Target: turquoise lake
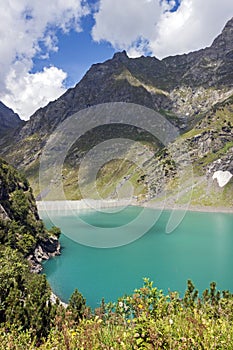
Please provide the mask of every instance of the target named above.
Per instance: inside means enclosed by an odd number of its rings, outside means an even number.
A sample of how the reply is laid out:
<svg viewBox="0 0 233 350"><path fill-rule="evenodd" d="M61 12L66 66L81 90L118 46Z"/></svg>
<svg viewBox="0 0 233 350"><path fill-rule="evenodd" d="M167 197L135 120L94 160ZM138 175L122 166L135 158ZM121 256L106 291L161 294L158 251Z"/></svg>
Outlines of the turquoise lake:
<svg viewBox="0 0 233 350"><path fill-rule="evenodd" d="M197 289L201 292L208 287L210 282L215 281L219 290L230 289L233 293L233 214L217 213L187 212L180 225L170 234L165 234L165 228L170 215L170 211L163 211L153 227L139 238L129 244L113 248L96 248L77 243L78 236L88 234L89 227L86 223L106 230L117 227L113 235L129 235L131 230L131 237L139 226L142 231L145 223L133 220L140 214L141 208L137 207L127 207L126 209L113 213L83 210L64 215L51 211L48 218L45 212L39 212L47 227L51 227L52 222L60 226L63 233L60 239L62 250L62 255L49 260L44 265L44 271L53 290L62 300L67 302L75 288L78 288L92 308L99 306L103 296L106 302L116 301L119 296L132 293L134 289L142 286L144 277L148 277L154 281L154 285L166 293L170 290L178 290L182 295L185 291L187 279L192 279ZM156 210L146 209L147 218L158 215ZM130 223L129 228L124 232L126 223ZM66 236L73 237L75 241ZM81 219L84 224L79 224Z"/></svg>

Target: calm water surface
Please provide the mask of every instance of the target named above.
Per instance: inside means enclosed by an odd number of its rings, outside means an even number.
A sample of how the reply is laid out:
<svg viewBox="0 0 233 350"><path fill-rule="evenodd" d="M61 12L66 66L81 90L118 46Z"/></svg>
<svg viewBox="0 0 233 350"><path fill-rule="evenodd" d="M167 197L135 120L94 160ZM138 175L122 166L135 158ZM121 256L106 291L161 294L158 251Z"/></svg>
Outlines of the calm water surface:
<svg viewBox="0 0 233 350"><path fill-rule="evenodd" d="M44 264L44 271L54 292L63 300L67 302L75 287L79 289L87 299L87 303L93 308L98 306L103 296L106 301L114 301L120 296L126 293L132 293L134 289L142 286L144 276L153 280L155 285L166 293L170 290L177 290L182 294L186 287L186 279L192 279L196 287L201 291L208 287L210 282L216 281L219 289L230 289L233 293L233 214L188 212L179 227L171 234L166 234L165 229L170 213L169 211L164 211L152 229L131 244L115 248L93 248L78 243L67 237L66 233L77 235L79 231L86 230L85 225L79 225L75 219L78 214L84 221L99 227L119 227L119 234L127 222L137 217L141 209L137 207L129 207L119 212L110 214L91 211L82 211L65 216L55 213L50 213L50 220L44 212L40 213L47 227L51 226L51 218L55 217L63 233L61 237L62 255L54 258ZM155 210L147 209L150 216L156 214Z"/></svg>

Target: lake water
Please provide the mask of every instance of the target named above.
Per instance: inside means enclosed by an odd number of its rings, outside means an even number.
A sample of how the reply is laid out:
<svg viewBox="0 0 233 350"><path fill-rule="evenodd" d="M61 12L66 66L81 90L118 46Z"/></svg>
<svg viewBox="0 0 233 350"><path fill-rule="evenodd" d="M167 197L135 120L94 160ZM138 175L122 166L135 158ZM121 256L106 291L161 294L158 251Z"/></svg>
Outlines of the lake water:
<svg viewBox="0 0 233 350"><path fill-rule="evenodd" d="M89 230L92 224L97 227L95 238L98 242L98 227L107 230L115 227L114 235L119 235L120 240L129 235L131 230L131 239L137 230L147 226L147 222L135 220L140 214L142 208L136 207L129 207L116 213L89 211L84 211L65 213L50 212L50 220L44 212L40 213L47 227L52 226L51 221L60 226L63 233L61 237L62 255L54 258L44 264L44 271L53 290L62 300L67 302L74 289L78 288L87 300L88 305L94 308L99 305L103 296L106 301L116 301L119 296L132 293L134 289L142 286L144 276L154 281L154 285L166 293L170 290L178 290L181 294L185 291L187 279L191 279L199 291L203 291L213 281L217 282L217 287L222 290L227 288L233 292L233 214L215 213L187 212L181 224L169 235L164 232L170 215L170 211L163 211L154 226L146 233L129 244L111 248L90 247L83 243L83 237L90 234ZM146 221L152 216L158 217L158 210L146 209ZM131 223L127 228L126 223Z"/></svg>

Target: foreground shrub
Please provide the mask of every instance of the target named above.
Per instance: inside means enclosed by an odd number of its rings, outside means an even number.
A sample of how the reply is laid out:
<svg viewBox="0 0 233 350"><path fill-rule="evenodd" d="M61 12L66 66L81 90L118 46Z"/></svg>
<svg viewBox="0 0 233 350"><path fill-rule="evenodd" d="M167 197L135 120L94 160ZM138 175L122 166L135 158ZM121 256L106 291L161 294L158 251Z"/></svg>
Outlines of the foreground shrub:
<svg viewBox="0 0 233 350"><path fill-rule="evenodd" d="M71 302L67 309L59 305L53 317L53 324L47 336L36 336L32 329L23 331L20 327L11 327L7 329L2 324L1 333L1 349L36 349L47 350L51 349L82 350L91 350L104 349L108 350L161 349L186 349L190 350L207 349L233 349L233 295L228 291L219 292L216 288L216 284L212 283L209 289L205 290L201 297L192 282L188 281L187 289L182 299L177 292L170 292L168 296L158 290L149 279L145 279L143 287L135 290L134 294L121 297L116 303L105 304L103 299L100 307L93 312L86 307L85 300L79 292L75 291L70 300Z"/></svg>

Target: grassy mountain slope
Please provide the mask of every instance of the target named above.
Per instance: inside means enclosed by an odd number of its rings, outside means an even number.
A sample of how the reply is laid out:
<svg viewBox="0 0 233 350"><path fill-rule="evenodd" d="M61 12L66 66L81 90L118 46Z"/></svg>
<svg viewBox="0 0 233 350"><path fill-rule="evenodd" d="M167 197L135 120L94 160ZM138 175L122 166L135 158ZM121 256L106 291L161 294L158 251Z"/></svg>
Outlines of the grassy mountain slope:
<svg viewBox="0 0 233 350"><path fill-rule="evenodd" d="M221 189L216 181L212 178L215 172L219 170L233 172L233 160L232 156L233 144L233 96L217 104L206 113L199 116L193 126L189 131L180 134L180 137L165 149L158 144L157 147L152 147L150 142L144 142L143 147L155 155L151 158L147 159L147 151L143 153L137 143L124 153L121 160L112 160L101 167L97 175L97 182L88 182L89 176L86 172L84 191L92 198L95 186L96 185L99 192L104 198L118 198L118 190L126 191L126 186L132 185L134 189L133 194L140 202L151 200L159 202L167 196L170 204L183 204L189 201L193 205L198 205L224 207L232 207L232 180ZM63 180L66 196L70 199L78 199L82 198L79 188L78 179L78 166L82 158L80 148L75 146L69 154L63 168ZM184 165L178 165L185 149ZM98 157L98 153L92 158L92 164ZM141 167L136 166L140 157ZM126 161L133 158L134 162Z"/></svg>
<svg viewBox="0 0 233 350"><path fill-rule="evenodd" d="M184 204L190 201L191 205L226 207L233 207L233 202L232 198L233 184L232 179L222 188L218 185L217 181L213 180L213 176L216 171L228 171L233 173L233 128L233 100L232 97L221 103L216 105L200 119L192 129L181 135L179 139L170 147L172 151L167 157L163 157L157 162L163 163L165 158L165 164L171 164L173 160L177 161L173 156L173 149L179 149L180 144L185 146L184 149L189 160L188 164L183 168L182 182L179 173L177 174L175 167L171 167L168 170L164 187L156 200L162 199L165 191L170 203ZM151 178L150 171L145 180L151 179L151 184L162 182L161 180ZM153 189L148 192L153 198Z"/></svg>

